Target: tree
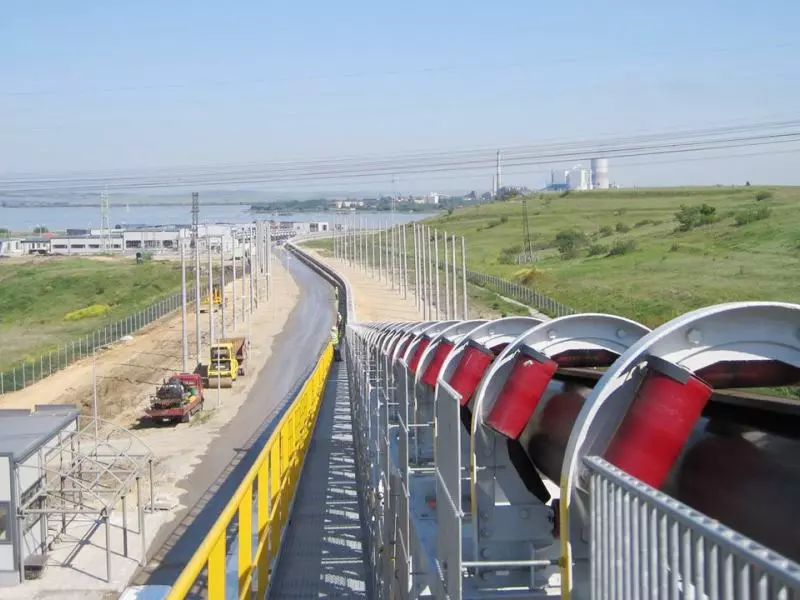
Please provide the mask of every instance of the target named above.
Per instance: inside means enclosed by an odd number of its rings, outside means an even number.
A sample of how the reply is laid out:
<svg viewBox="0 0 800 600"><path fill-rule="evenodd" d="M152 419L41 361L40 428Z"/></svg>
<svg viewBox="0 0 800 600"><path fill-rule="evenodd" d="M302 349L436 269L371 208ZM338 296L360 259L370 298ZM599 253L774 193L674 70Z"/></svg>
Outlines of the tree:
<svg viewBox="0 0 800 600"><path fill-rule="evenodd" d="M39 234L48 233L49 229L44 225L38 225L32 229L34 234Z"/></svg>

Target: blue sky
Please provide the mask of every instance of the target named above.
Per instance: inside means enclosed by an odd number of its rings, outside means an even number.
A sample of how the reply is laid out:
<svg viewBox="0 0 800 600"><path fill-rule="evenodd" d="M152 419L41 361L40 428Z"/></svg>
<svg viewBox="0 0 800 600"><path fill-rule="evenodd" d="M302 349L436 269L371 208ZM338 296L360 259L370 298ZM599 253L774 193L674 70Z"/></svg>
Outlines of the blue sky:
<svg viewBox="0 0 800 600"><path fill-rule="evenodd" d="M800 117L800 44L794 31L800 18L800 3L790 0L733 3L720 0L674 0L665 4L632 0L574 0L568 3L527 0L366 2L362 0L273 2L149 1L124 2L30 1L6 5L0 18L0 173L115 169L282 160L493 146L556 140L592 139L642 132L788 119ZM620 184L741 183L742 176L757 182L800 183L796 152L732 159L648 164L640 159L610 166ZM489 188L491 172L411 178L397 184L400 189ZM508 171L509 183L541 185L547 166ZM329 182L318 187L359 187L349 182ZM359 184L387 190L391 181Z"/></svg>

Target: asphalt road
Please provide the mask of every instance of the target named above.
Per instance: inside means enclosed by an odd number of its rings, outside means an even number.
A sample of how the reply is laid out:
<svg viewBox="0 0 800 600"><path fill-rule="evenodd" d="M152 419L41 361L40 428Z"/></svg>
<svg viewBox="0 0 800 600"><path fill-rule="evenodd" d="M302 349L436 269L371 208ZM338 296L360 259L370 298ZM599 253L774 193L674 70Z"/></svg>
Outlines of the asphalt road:
<svg viewBox="0 0 800 600"><path fill-rule="evenodd" d="M260 372L249 396L232 421L224 426L193 473L179 484L187 491L181 496L181 505L188 506L159 531L149 552L151 559L133 578L131 585L171 585L189 560L262 448L278 419L301 384L323 344L329 337L333 316L330 287L309 268L279 249L275 254L288 269L300 288L298 304L292 312L282 332L276 339L273 353Z"/></svg>

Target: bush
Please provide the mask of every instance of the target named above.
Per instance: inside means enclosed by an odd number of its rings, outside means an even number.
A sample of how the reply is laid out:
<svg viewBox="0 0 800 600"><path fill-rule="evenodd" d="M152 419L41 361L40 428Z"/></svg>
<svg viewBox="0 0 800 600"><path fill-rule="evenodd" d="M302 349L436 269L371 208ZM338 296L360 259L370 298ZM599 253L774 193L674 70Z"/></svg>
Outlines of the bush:
<svg viewBox="0 0 800 600"><path fill-rule="evenodd" d="M106 316L110 310L110 307L106 304L96 304L70 312L64 316L64 320L67 321L72 322L88 318L101 317Z"/></svg>
<svg viewBox="0 0 800 600"><path fill-rule="evenodd" d="M636 250L636 242L632 238L627 240L619 240L615 241L608 253L609 257L613 256L617 256L627 254Z"/></svg>
<svg viewBox="0 0 800 600"><path fill-rule="evenodd" d="M556 235L555 241L558 251L564 259L575 258L579 255L579 249L587 244L587 237L582 231L576 230L563 230Z"/></svg>
<svg viewBox="0 0 800 600"><path fill-rule="evenodd" d="M520 244L508 247L502 249L498 261L501 264L516 264L516 259L518 255L522 253L523 249Z"/></svg>
<svg viewBox="0 0 800 600"><path fill-rule="evenodd" d="M736 214L734 218L736 226L742 226L751 223L769 218L772 212L768 206L757 206L755 207L751 207L746 210Z"/></svg>
<svg viewBox="0 0 800 600"><path fill-rule="evenodd" d="M506 215L502 216L501 215L500 221L503 225L504 224L508 222L508 216L504 216Z"/></svg>
<svg viewBox="0 0 800 600"><path fill-rule="evenodd" d="M765 190L764 190L757 192L755 195L755 199L756 201L760 201L767 200L773 197L773 192Z"/></svg>
<svg viewBox="0 0 800 600"><path fill-rule="evenodd" d="M607 237L612 235L613 234L613 230L611 226L605 225L607 226L604 226L599 229L599 233L601 237Z"/></svg>
<svg viewBox="0 0 800 600"><path fill-rule="evenodd" d="M654 225L657 223L656 222L650 219L645 219L640 221L639 221L634 224L634 228L638 228L643 227L649 225Z"/></svg>
<svg viewBox="0 0 800 600"><path fill-rule="evenodd" d="M699 206L691 206L681 205L681 209L674 214L675 218L678 222L678 231L688 231L694 228L711 224L717 220L716 211L717 209L705 203Z"/></svg>
<svg viewBox="0 0 800 600"><path fill-rule="evenodd" d="M675 242L671 245L670 250L671 252L675 252L679 250L680 249L680 245L676 242Z"/></svg>
<svg viewBox="0 0 800 600"><path fill-rule="evenodd" d="M588 247L587 252L588 256L592 257L593 256L599 256L607 254L609 250L608 246L601 244L593 244Z"/></svg>
<svg viewBox="0 0 800 600"><path fill-rule="evenodd" d="M630 231L630 227L626 224L622 222L618 222L615 227L616 232L621 233L626 233Z"/></svg>

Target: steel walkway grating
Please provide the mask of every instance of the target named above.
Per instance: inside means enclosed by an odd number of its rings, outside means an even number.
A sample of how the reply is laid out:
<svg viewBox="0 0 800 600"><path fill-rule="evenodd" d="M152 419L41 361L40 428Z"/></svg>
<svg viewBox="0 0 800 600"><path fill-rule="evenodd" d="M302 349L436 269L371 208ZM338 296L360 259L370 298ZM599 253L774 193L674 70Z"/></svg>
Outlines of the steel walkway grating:
<svg viewBox="0 0 800 600"><path fill-rule="evenodd" d="M333 363L318 421L309 449L304 470L300 480L292 516L282 547L282 553L269 593L269 598L366 598L366 569L364 551L364 533L362 529L357 491L355 453L352 429L349 386L344 363Z"/></svg>

